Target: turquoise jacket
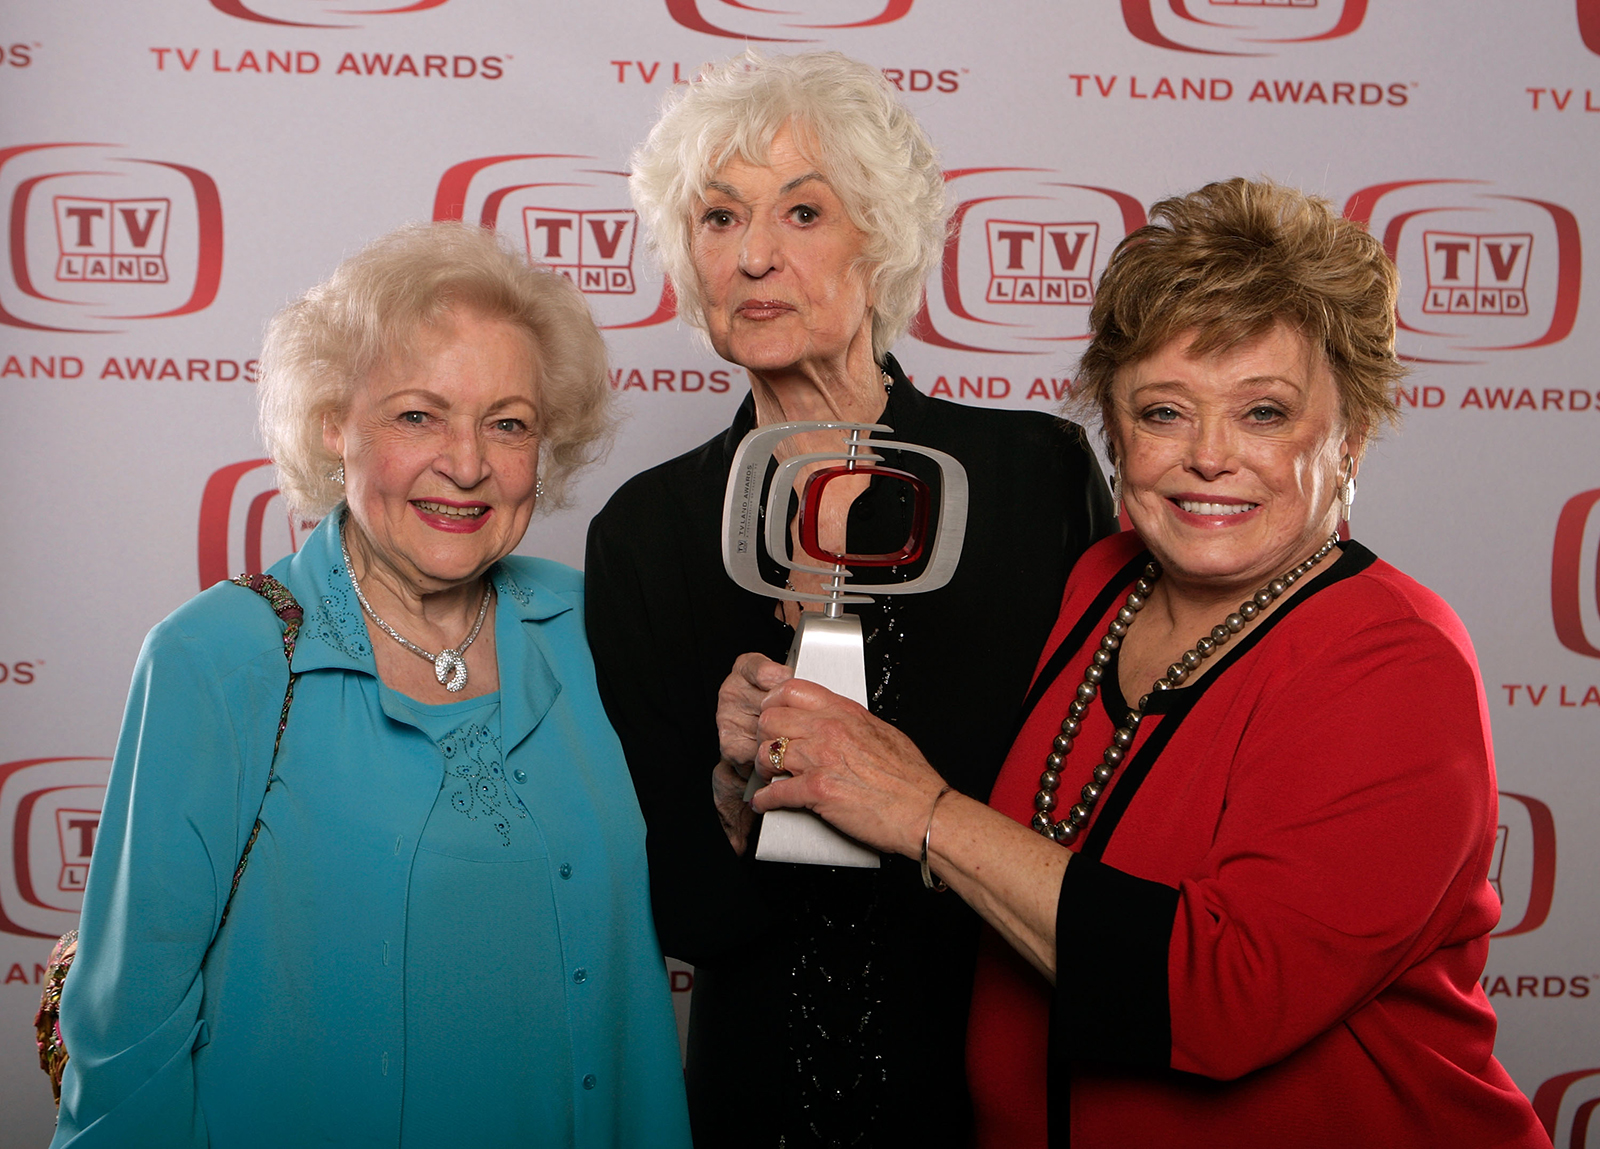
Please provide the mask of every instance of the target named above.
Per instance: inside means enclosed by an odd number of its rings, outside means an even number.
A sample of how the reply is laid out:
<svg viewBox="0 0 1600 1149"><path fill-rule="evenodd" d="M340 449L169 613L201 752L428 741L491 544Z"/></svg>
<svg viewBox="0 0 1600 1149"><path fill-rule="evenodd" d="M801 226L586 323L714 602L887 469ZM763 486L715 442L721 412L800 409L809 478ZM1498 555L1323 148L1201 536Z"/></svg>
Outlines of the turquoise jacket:
<svg viewBox="0 0 1600 1149"><path fill-rule="evenodd" d="M292 662L299 678L270 793L262 804L287 674L278 619L256 593L221 583L182 606L150 633L137 663L85 893L78 958L65 987L61 1025L70 1053L55 1146L398 1146L404 1085L407 892L419 837L439 795L445 767L440 750L381 690L365 626L340 557L332 514L297 554L271 568L307 612ZM589 1147L689 1146L676 1032L647 895L644 828L619 745L599 702L583 626L581 574L555 562L512 556L494 568L504 776L537 827L561 959L576 975L550 979L569 1021L564 1033L530 1033L520 1055L537 1060L541 1094L563 1097L532 1144ZM258 805L264 822L224 929L203 965ZM462 1001L460 1032L448 1036L466 1060L489 1055L473 1043L473 1017L495 1001ZM460 1098L460 1144L474 1144L471 1097ZM483 947L518 947L489 920L481 923Z"/></svg>

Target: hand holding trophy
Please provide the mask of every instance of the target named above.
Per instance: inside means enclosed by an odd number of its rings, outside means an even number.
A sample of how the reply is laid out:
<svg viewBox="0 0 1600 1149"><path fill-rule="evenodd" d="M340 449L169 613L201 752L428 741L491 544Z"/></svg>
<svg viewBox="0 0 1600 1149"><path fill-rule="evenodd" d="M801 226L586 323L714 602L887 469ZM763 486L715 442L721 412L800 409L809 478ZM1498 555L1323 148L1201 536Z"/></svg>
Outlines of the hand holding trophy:
<svg viewBox="0 0 1600 1149"><path fill-rule="evenodd" d="M945 452L910 443L863 438L873 432L893 434L886 425L842 422L792 422L756 428L743 439L733 461L724 502L722 538L724 566L730 578L743 589L772 598L804 604L787 661L797 678L813 681L864 706L868 705L863 637L859 619L843 610L846 605L871 602L877 594L914 594L938 589L948 582L959 563L965 532L968 501L966 473L960 462ZM911 528L902 546L894 552L863 554L825 550L817 534L823 493L831 482L865 473L877 480L905 483L912 501ZM765 815L755 853L758 860L872 868L880 865L878 854L837 831L808 810L780 810ZM801 453L779 463L772 475L763 509L761 494L779 444L793 436L820 431L843 433L846 440L842 451ZM928 528L933 494L927 482L907 471L881 466L888 448L932 459L940 471L937 521L930 539ZM923 573L903 583L873 584L871 596L847 588L852 568L899 567L918 562L926 554ZM807 593L767 581L759 567L762 549L783 570L823 576L823 593ZM797 529L799 555L791 552L788 500L800 471L818 463L801 488ZM746 800L764 783L759 774L752 774Z"/></svg>

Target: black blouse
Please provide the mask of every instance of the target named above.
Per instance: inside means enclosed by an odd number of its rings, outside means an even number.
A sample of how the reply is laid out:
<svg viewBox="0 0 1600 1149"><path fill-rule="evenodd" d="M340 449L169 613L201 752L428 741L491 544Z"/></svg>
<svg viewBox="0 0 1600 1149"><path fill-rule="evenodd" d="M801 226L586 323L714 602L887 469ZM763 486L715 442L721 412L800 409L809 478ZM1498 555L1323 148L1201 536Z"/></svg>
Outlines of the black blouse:
<svg viewBox="0 0 1600 1149"><path fill-rule="evenodd" d="M586 564L588 625L603 702L623 744L646 821L654 914L663 950L696 966L687 1072L697 1147L907 1144L965 1145L970 1132L962 1054L978 919L958 899L925 890L916 862L889 856L880 871L764 863L733 854L711 803L710 773L720 754L714 720L717 691L738 655L753 650L783 662L793 635L770 599L740 590L722 571L720 514L733 452L755 421L748 397L728 430L695 450L636 476L620 488L590 526ZM947 451L968 469L970 504L964 553L955 576L944 589L861 605L871 709L909 735L951 786L985 800L1015 732L1033 667L1057 614L1068 569L1086 546L1116 527L1104 483L1079 427L1044 414L965 407L919 394L890 357L885 365L895 382L882 418L900 439ZM847 530L852 552L893 551L905 538L910 512L903 483L876 479L851 506ZM911 471L937 489L937 467L922 456L888 450L885 465ZM913 567L874 572L879 580L904 580L921 572Z"/></svg>

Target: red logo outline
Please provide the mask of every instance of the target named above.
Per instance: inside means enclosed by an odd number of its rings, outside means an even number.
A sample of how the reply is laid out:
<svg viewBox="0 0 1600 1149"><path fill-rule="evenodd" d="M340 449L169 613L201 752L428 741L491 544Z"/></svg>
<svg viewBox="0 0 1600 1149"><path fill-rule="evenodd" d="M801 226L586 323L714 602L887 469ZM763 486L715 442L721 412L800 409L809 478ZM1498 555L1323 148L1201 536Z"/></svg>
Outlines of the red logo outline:
<svg viewBox="0 0 1600 1149"><path fill-rule="evenodd" d="M29 794L19 803L12 827L11 840L12 852L11 863L18 893L24 902L52 912L66 912L43 901L34 889L28 857L30 847L28 824L34 806L41 797L60 789L78 788L81 784L70 786L54 786ZM110 758L102 756L57 756L26 759L0 764L0 791L12 776L26 768L64 762L110 762ZM52 938L58 935L30 929L13 920L7 913L4 905L0 902L0 932L27 937Z"/></svg>
<svg viewBox="0 0 1600 1149"><path fill-rule="evenodd" d="M709 35L748 41L772 43L816 43L817 37L791 37L757 35L717 26L700 11L702 0L664 0L668 13L674 21L687 29ZM910 12L915 0L883 0L883 10L877 15L866 19L834 24L787 24L783 26L797 29L835 31L885 25L897 21ZM757 6L737 0L719 0L728 7L752 13L780 16L795 16L795 12Z"/></svg>
<svg viewBox="0 0 1600 1149"><path fill-rule="evenodd" d="M1584 627L1582 605L1583 538L1591 513L1600 500L1600 488L1574 495L1565 503L1559 516L1553 546L1551 572L1551 605L1555 632L1562 645L1573 652L1600 659L1600 646L1590 641ZM1600 608L1600 553L1596 555L1595 602Z"/></svg>
<svg viewBox="0 0 1600 1149"><path fill-rule="evenodd" d="M1600 0L1576 0L1576 16L1581 40L1588 49L1600 56Z"/></svg>
<svg viewBox="0 0 1600 1149"><path fill-rule="evenodd" d="M244 0L210 0L211 6L222 14L243 20L278 26L305 28L330 28L334 29L360 27L354 24L331 24L289 20L256 12L245 4ZM449 0L417 0L413 3L395 7L365 10L357 9L332 9L333 14L359 16L405 14L440 7Z"/></svg>
<svg viewBox="0 0 1600 1149"><path fill-rule="evenodd" d="M1557 861L1557 847L1556 830L1552 812L1545 803L1528 795L1499 791L1499 799L1512 799L1521 805L1527 813L1531 830L1532 860L1528 898L1522 917L1514 926L1491 933L1491 938L1508 937L1533 932L1547 921L1553 904Z"/></svg>
<svg viewBox="0 0 1600 1149"><path fill-rule="evenodd" d="M431 218L436 221L460 221L465 219L473 180L496 166L524 161L596 161L593 156L570 153L509 153L475 158L454 164L442 174L436 189ZM539 188L565 188L595 186L566 178L513 183L498 187L484 196L476 223L490 229L497 229L505 199L514 193ZM596 322L603 331L626 330L654 326L668 321L676 315L676 302L670 280L663 277L662 290L652 312L643 318L613 325ZM570 175L614 177L625 180L629 173L596 167L574 169Z"/></svg>
<svg viewBox="0 0 1600 1149"><path fill-rule="evenodd" d="M953 211L935 286L930 287L929 295L936 291L942 304L956 319L999 327L1018 327L1027 325L983 318L972 313L961 295L960 243L968 213L982 204L1006 200L1043 199L1020 191L1005 195L984 195L958 200ZM989 354L1046 354L1059 349L1059 344L1087 340L1087 335L1028 337L1042 344L1038 350L981 346L961 340L939 330L926 294L910 326L910 335L935 347ZM1142 203L1129 194L1106 187L1060 181L1040 181L1039 187L1093 192L1111 199L1122 217L1123 236L1148 222ZM943 173L947 187L971 176L994 174L1059 174L1055 169L1017 166L954 168ZM1116 244L1102 243L1102 250L1108 253Z"/></svg>
<svg viewBox="0 0 1600 1149"><path fill-rule="evenodd" d="M1579 308L1582 282L1582 244L1576 216L1563 206L1534 197L1480 192L1477 198L1525 204L1541 209L1549 216L1557 238L1555 298L1548 327L1539 337L1514 344L1458 345L1458 350L1474 352L1514 351L1549 345L1565 339L1574 329ZM1364 187L1350 196L1343 209L1343 215L1370 228L1377 205L1386 195L1410 188L1434 186L1478 187L1489 186L1490 181L1475 179L1420 179L1396 181ZM1381 240L1391 259L1398 262L1400 238L1410 220L1433 212L1483 210L1462 203L1400 212L1386 222ZM1413 362L1445 364L1479 364L1480 360L1432 358L1398 352L1399 358ZM1436 338L1451 339L1446 333L1427 331L1408 322L1397 307L1396 319L1399 330Z"/></svg>
<svg viewBox="0 0 1600 1149"><path fill-rule="evenodd" d="M1163 33L1158 26L1154 7L1161 0L1120 0L1125 26L1136 39L1152 46L1169 50L1217 56L1258 57L1273 54L1266 52L1232 51L1187 45L1174 40ZM1246 42L1268 45L1288 45L1336 39L1352 34L1362 25L1369 0L1347 0L1334 27L1325 32L1303 37L1259 38L1239 37ZM1198 17L1190 9L1188 0L1164 0L1172 13L1180 19L1205 27L1234 28L1241 26Z"/></svg>
<svg viewBox="0 0 1600 1149"><path fill-rule="evenodd" d="M200 585L202 590L232 577L229 567L229 523L232 500L240 480L248 473L273 464L267 457L227 465L209 476L203 491L199 515L197 548ZM246 531L246 573L261 573L259 528L270 500L280 492L275 488L252 499ZM253 557L248 552L252 538L255 544Z"/></svg>
<svg viewBox="0 0 1600 1149"><path fill-rule="evenodd" d="M1587 1078L1600 1076L1600 1068L1588 1068L1560 1074L1547 1080L1538 1087L1532 1099L1532 1106L1548 1136L1554 1140L1559 1119L1561 1103L1572 1086ZM1600 1096L1581 1103L1573 1115L1573 1121L1568 1143L1570 1149L1584 1149L1588 1139L1587 1134L1595 1109L1600 1106Z"/></svg>
<svg viewBox="0 0 1600 1149"><path fill-rule="evenodd" d="M187 180L194 196L198 230L195 278L189 298L172 309L152 313L97 316L113 320L138 320L164 318L194 313L209 307L220 290L224 253L223 220L220 195L213 177L198 169L175 162L116 156L111 161L172 169ZM18 290L27 297L76 307L89 306L47 295L34 285L27 263L26 235L28 210L34 190L47 180L75 176L116 174L111 172L78 170L46 173L19 181L10 199L8 237L11 277ZM0 325L40 331L89 334L115 334L121 332L90 328L63 327L33 322L11 313L0 300ZM121 147L126 145L68 142L55 142L0 148L0 173L12 159L27 153L62 147Z"/></svg>
<svg viewBox="0 0 1600 1149"><path fill-rule="evenodd" d="M253 574L265 571L277 558L263 563L263 535L269 509L281 493L275 485L255 493L246 508L243 532L243 573L233 568L230 559L232 536L231 522L234 501L243 477L273 464L269 458L259 458L234 463L220 468L208 478L202 493L197 532L197 557L200 588L204 590L239 573ZM285 508L291 551L298 550L303 532L315 527L317 520L300 519Z"/></svg>

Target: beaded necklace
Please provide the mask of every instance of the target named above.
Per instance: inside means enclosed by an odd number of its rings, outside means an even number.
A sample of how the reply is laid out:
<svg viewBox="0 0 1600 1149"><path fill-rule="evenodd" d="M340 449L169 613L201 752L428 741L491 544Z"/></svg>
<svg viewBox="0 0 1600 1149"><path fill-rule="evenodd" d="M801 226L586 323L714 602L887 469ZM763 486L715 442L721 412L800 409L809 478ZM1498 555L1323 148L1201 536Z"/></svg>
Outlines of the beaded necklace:
<svg viewBox="0 0 1600 1149"><path fill-rule="evenodd" d="M1052 813L1057 808L1061 769L1080 731L1082 718L1097 694L1106 669L1136 616L1144 607L1161 573L1158 563L1149 562L1104 634L1048 753L1034 803L1036 811L1031 824L1036 833L1068 845L1077 839L1132 743L1152 694L1181 685L1201 664L1328 555L1339 541L1334 533L1312 556L1261 588L1174 662L1115 730L1110 743L1066 818L1053 822Z"/></svg>

